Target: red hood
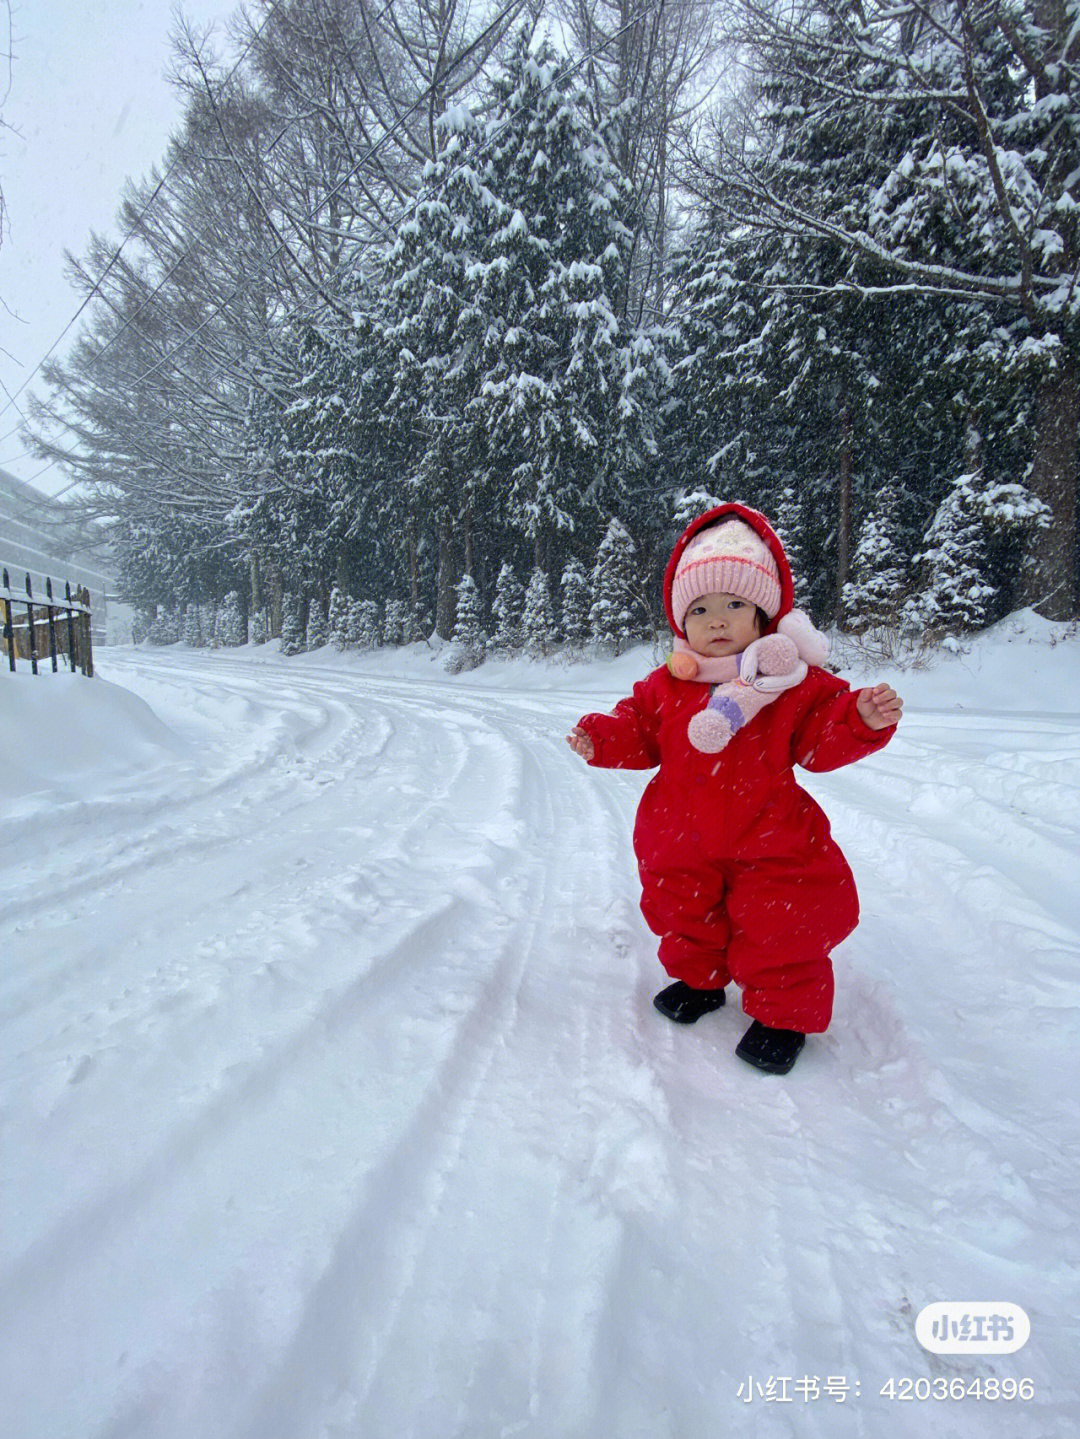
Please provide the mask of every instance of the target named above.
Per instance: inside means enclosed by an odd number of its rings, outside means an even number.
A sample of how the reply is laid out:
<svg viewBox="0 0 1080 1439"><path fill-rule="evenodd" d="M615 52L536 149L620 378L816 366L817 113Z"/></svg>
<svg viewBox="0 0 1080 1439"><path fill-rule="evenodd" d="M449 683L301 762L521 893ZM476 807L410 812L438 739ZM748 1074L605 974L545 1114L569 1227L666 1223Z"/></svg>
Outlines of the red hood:
<svg viewBox="0 0 1080 1439"><path fill-rule="evenodd" d="M672 587L678 562L686 546L695 534L727 517L734 517L742 520L752 528L770 548L778 566L781 589L780 609L764 633L774 633L777 621L793 609L793 583L789 564L780 540L765 517L760 513L741 504L732 502L720 505L697 518L686 528L676 543L665 571L663 586L665 611L672 631L681 638L685 638L684 632L676 625L673 616L671 600Z"/></svg>

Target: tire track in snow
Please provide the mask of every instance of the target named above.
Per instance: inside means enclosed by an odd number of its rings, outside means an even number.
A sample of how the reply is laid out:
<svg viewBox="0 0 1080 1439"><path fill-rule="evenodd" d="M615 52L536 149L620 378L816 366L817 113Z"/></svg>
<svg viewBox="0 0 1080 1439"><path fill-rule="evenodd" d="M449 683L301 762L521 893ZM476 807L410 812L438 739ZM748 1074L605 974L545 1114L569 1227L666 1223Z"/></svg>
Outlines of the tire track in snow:
<svg viewBox="0 0 1080 1439"><path fill-rule="evenodd" d="M245 1062L231 1066L245 1075L223 1088L214 1085L214 1099L189 1128L173 1135L147 1161L140 1174L102 1195L77 1221L52 1237L36 1260L29 1255L10 1272L14 1295L25 1282L32 1291L38 1266L48 1267L48 1257L104 1239L123 1214L148 1199L179 1166L190 1164L204 1148L217 1142L237 1108L247 1114L253 1105L271 1102L275 1091L312 1051L360 1016L375 987L391 988L402 984L404 965L420 961L425 946L445 943L453 936L475 934L479 921L474 907L451 886L438 900L434 910L409 919L408 927L384 953L370 953L365 970L340 988L330 990L313 1009L299 1014L300 1026L259 1056L253 1069ZM477 789L475 777L466 765L468 749L462 742L454 747L450 777L428 791L424 805L409 813L385 851L389 863L417 853L419 837L430 829L430 814L444 806L464 808ZM235 949L278 927L286 916L297 913L296 898L278 895L263 909L254 893L246 899L245 907L259 910L248 926L231 933ZM310 890L304 912L318 917L320 934L326 932L325 911L327 898L340 888L341 875L330 875ZM130 1008L114 1022L129 1026L133 1017ZM270 875L271 893L280 887L276 875Z"/></svg>
<svg viewBox="0 0 1080 1439"><path fill-rule="evenodd" d="M514 902L524 911L500 940L485 982L466 1016L455 1024L452 1046L430 1082L407 1127L376 1171L366 1177L366 1197L339 1234L331 1259L308 1300L287 1352L265 1389L245 1434L262 1439L275 1424L290 1432L328 1432L324 1425L346 1430L356 1424L373 1439L380 1432L368 1401L388 1370L396 1372L402 1344L398 1331L413 1320L408 1301L431 1282L426 1264L471 1126L475 1123L481 1097L513 1019L545 902L546 874L532 861L514 876L523 882ZM485 882L493 888L502 854L494 855ZM512 810L521 806L517 793L503 796ZM551 835L551 816L548 809L542 833Z"/></svg>
<svg viewBox="0 0 1080 1439"><path fill-rule="evenodd" d="M200 1114L194 1125L172 1137L133 1181L113 1189L60 1225L9 1276L9 1296L30 1303L45 1283L55 1294L62 1285L65 1256L77 1252L84 1261L124 1231L139 1227L132 1219L160 1199L178 1174L196 1168L196 1158L227 1141L238 1117L249 1125L261 1107L270 1105L290 1071L296 1072L329 1039L339 1044L351 1027L362 1029L364 1016L372 1001L372 975L368 973L328 1001L283 1048L272 1050L242 1082L233 1085ZM457 843L446 882L457 915L449 922L445 909L412 924L389 953L377 956L386 994L400 992L411 969L419 990L419 971L425 960L460 939L466 951L487 933L495 945L494 929L505 913L483 888L480 910L476 901L476 875L505 857L506 846L488 834L476 811L476 798L492 780L513 798L512 784L499 785L490 746L471 747L460 737L448 747L453 759L450 783L424 791L425 803L411 811L392 848L422 862L426 879L440 872L423 859L425 851L440 859L446 850L446 836L431 838L431 813L449 806L461 815L453 829L456 840L480 834L479 846ZM471 754L473 763L467 766L461 761Z"/></svg>

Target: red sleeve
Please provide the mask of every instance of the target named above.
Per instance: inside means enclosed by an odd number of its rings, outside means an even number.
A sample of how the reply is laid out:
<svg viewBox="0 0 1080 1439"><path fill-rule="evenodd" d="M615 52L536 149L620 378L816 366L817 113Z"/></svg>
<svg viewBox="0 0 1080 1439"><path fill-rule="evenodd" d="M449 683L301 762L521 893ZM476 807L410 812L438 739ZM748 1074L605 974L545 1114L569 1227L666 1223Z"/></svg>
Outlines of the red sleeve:
<svg viewBox="0 0 1080 1439"><path fill-rule="evenodd" d="M657 740L659 715L650 677L634 686L632 696L619 701L611 714L589 713L577 721L593 741L595 752L590 764L596 767L624 769L642 769L655 767L661 761Z"/></svg>
<svg viewBox="0 0 1080 1439"><path fill-rule="evenodd" d="M856 705L859 691L852 691L845 682L822 674L822 678L832 681L803 716L794 729L792 751L795 762L810 771L830 771L863 758L882 748L894 736L896 725L877 731L866 725L859 714Z"/></svg>

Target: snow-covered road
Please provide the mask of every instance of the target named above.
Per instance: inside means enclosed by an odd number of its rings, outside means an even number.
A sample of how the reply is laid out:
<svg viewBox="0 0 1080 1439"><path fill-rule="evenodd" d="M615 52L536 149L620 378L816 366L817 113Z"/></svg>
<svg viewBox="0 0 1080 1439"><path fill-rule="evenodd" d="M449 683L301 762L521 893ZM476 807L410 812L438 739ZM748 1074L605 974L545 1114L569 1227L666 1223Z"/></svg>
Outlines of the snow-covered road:
<svg viewBox="0 0 1080 1439"><path fill-rule="evenodd" d="M1076 716L910 707L897 740L873 761L805 782L826 806L861 886L864 922L837 954L838 1015L786 1079L760 1076L732 1056L746 1022L733 1004L687 1031L666 1023L649 1003L662 976L639 911L629 831L645 776L589 771L563 744L569 722L618 696L598 667L549 671L545 686L487 685L254 653L237 656L106 650L101 668L139 758L47 792L24 785L2 820L0 1091L4 1179L2 1426L16 1439L650 1439L1028 1436L1073 1439L1078 1431L1077 1147L1080 753ZM1011 1301L1031 1315L1032 1339L1013 1356L931 1356L914 1341L914 1314L941 1299ZM884 1397L889 1379L971 1380L966 1399ZM1031 1378L1033 1399L976 1397L974 1381Z"/></svg>

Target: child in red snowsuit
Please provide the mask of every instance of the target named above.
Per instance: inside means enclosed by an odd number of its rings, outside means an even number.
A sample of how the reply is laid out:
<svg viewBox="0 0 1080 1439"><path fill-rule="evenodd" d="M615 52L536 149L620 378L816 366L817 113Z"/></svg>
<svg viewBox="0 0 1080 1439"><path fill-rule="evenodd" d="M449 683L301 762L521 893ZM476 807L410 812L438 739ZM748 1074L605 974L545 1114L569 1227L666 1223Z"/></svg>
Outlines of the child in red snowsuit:
<svg viewBox="0 0 1080 1439"><path fill-rule="evenodd" d="M784 1073L792 1067L808 1033L827 1029L834 999L830 953L857 925L858 903L854 880L822 810L795 781L792 766L828 771L875 752L891 739L903 705L887 684L852 692L846 683L818 667L828 646L799 611L793 611L792 575L780 541L764 517L740 504L724 504L693 521L676 544L664 578L665 607L675 638L675 653L608 714L586 714L567 738L572 747L593 766L628 769L660 767L641 797L634 832L645 920L660 938L659 959L675 982L655 997L656 1008L676 1022L690 1023L724 1003L724 987L733 979L743 990L743 1009L754 1020L735 1053L767 1072Z"/></svg>

